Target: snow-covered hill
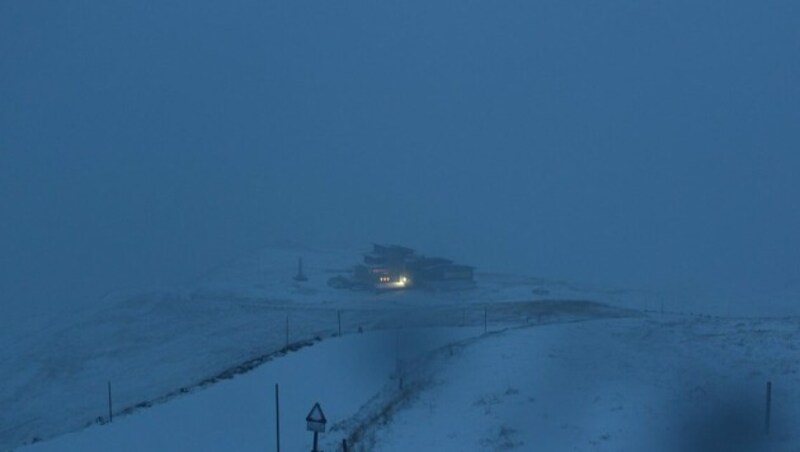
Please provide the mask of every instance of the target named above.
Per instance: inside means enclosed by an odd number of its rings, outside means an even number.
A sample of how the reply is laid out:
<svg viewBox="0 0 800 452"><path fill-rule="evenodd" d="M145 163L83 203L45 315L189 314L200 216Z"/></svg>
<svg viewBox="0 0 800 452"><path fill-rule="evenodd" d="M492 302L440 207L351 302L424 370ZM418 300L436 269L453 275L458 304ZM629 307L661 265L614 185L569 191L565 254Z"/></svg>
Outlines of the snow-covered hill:
<svg viewBox="0 0 800 452"><path fill-rule="evenodd" d="M281 439L283 450L310 450L311 434L305 430L304 416L314 402L320 402L328 417L328 431L322 437L323 451L337 451L346 438L351 451L442 450L489 451L499 450L584 451L794 451L800 438L793 427L800 414L800 392L797 387L800 334L794 319L735 320L688 316L654 315L569 323L530 325L484 332L482 327L414 328L351 335L335 338L267 363L257 369L191 395L115 420L113 424L97 426L24 449L32 452L118 450L256 451L273 449L276 440L273 383L281 383ZM764 387L769 380L774 388L770 434L764 434Z"/></svg>
<svg viewBox="0 0 800 452"><path fill-rule="evenodd" d="M629 314L624 311L591 304L545 303L549 300L579 299L600 300L604 293L585 291L539 279L479 274L476 288L468 291L387 293L381 295L328 288L326 279L345 270L359 258L357 252L315 251L297 247L270 248L221 267L190 286L156 291L112 294L95 308L31 325L4 331L0 347L0 373L4 382L0 389L0 450L46 439L104 421L106 414L106 384L112 383L115 412L123 414L164 401L266 361L288 346L293 348L339 334L340 322L342 334L398 327L488 325L489 329L504 326ZM303 284L292 281L297 257L303 257L309 281Z"/></svg>
<svg viewBox="0 0 800 452"><path fill-rule="evenodd" d="M161 451L253 451L274 450L276 439L274 385L279 383L281 415L281 450L309 450L310 435L305 429L305 417L312 405L318 401L331 423L354 415L364 403L394 377L398 359L413 359L448 342L479 334L476 328L406 330L401 336L393 331L372 332L328 339L314 346L270 362L249 373L243 374L187 396L115 419L113 423L90 428L22 449L29 452L111 450L120 452Z"/></svg>
<svg viewBox="0 0 800 452"><path fill-rule="evenodd" d="M453 347L453 354L440 353L438 372L424 374L429 383L382 419L360 432L360 450L390 451L483 450L593 451L738 452L799 450L800 434L795 427L800 417L800 333L796 319L729 320L700 317L656 316L649 318L610 320L525 328L492 335ZM766 382L773 386L770 433L765 435Z"/></svg>

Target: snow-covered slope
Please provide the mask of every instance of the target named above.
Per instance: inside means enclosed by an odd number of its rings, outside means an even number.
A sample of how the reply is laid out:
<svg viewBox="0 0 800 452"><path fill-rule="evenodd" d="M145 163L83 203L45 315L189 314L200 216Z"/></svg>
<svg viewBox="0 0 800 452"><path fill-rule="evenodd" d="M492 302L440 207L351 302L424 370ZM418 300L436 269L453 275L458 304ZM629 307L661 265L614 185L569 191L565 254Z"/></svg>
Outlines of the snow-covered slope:
<svg viewBox="0 0 800 452"><path fill-rule="evenodd" d="M340 326L343 334L386 328L420 326L506 325L558 321L571 311L573 318L628 315L621 311L595 305L531 303L535 299L591 298L588 293L534 279L481 275L474 290L442 292L374 293L339 290L328 287L326 281L358 260L358 252L314 251L294 246L264 250L221 267L190 286L149 292L111 294L100 306L43 322L35 329L28 325L4 331L0 345L0 374L4 382L0 389L0 450L38 441L104 421L106 414L106 384L112 383L115 412L121 414L171 398L231 374L252 368L289 345L296 346L338 334ZM309 282L300 284L291 280L298 257L303 257Z"/></svg>
<svg viewBox="0 0 800 452"><path fill-rule="evenodd" d="M482 450L597 451L796 451L800 441L800 434L795 427L800 417L800 335L795 318L740 321L697 317L661 317L598 321L520 329L492 335L454 347L454 354L439 353L438 373L422 375L431 381L395 410L360 433L361 450L390 451ZM773 382L773 394L770 435L765 435L765 389L767 381Z"/></svg>
<svg viewBox="0 0 800 452"><path fill-rule="evenodd" d="M297 246L285 246L263 250L224 265L190 285L162 290L113 293L93 308L50 319L35 319L5 328L0 333L0 407L0 451L104 422L107 415L106 384L112 382L115 414L125 414L163 402L253 368L280 355L285 348L295 349L340 334L395 328L472 326L490 330L527 325L635 315L632 311L595 303L602 302L656 313L683 310L688 306L659 294L603 288L522 276L478 273L476 286L470 290L393 292L381 294L334 289L326 285L327 278L347 271L359 258L358 251L319 251ZM309 281L301 284L293 281L298 256L303 258ZM766 327L762 337L772 337L771 327ZM750 320L729 320L747 325ZM751 340L739 338L746 347ZM640 346L651 348L646 340Z"/></svg>
<svg viewBox="0 0 800 452"><path fill-rule="evenodd" d="M334 452L346 437L351 451L533 450L558 451L794 451L800 439L793 427L800 415L800 391L797 387L800 334L795 319L736 320L689 316L654 316L521 326L484 332L482 327L404 329L351 335L332 339L269 362L255 370L196 393L85 430L25 448L31 452L120 450L252 451L273 449L276 440L273 383L281 384L281 442L284 450L310 450L311 434L305 430L304 417L314 402L320 402L328 418L328 432L322 435L323 450ZM764 387L767 380L773 383L771 432L764 433Z"/></svg>
<svg viewBox="0 0 800 452"><path fill-rule="evenodd" d="M276 439L274 385L279 384L281 415L281 450L310 450L311 435L305 430L305 417L312 405L318 401L331 423L354 415L363 404L395 376L398 359L412 359L443 344L479 334L476 328L440 329L406 330L401 334L391 331L356 334L324 341L314 346L270 362L253 371L219 383L205 390L116 419L110 424L97 426L25 448L29 452L84 451L188 451L197 452L274 450Z"/></svg>

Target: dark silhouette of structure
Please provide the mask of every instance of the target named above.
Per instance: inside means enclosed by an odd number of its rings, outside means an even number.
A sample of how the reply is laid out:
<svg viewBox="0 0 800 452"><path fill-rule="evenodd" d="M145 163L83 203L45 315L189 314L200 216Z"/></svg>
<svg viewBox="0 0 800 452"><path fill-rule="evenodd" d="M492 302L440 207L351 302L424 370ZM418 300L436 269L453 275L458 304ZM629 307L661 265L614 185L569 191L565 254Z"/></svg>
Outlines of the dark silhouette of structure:
<svg viewBox="0 0 800 452"><path fill-rule="evenodd" d="M413 249L398 245L386 245L374 244L372 251L364 254L362 263L353 267L352 276L348 278L343 276L335 277L328 281L331 286L342 288L358 288L384 290L401 289L407 289L416 287L431 288L470 285L474 283L474 267L455 263L448 259L437 257L428 257L416 254Z"/></svg>
<svg viewBox="0 0 800 452"><path fill-rule="evenodd" d="M292 278L296 281L300 282L304 282L308 280L308 278L304 275L303 270L303 263L302 258L298 258L298 265L297 274Z"/></svg>

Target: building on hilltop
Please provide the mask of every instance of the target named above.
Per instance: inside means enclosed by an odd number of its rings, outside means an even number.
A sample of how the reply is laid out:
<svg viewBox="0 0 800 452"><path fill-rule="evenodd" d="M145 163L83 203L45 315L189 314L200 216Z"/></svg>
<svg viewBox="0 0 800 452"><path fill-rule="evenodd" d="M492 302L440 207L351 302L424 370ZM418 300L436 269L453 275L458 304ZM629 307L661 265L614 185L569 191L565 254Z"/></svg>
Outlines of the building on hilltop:
<svg viewBox="0 0 800 452"><path fill-rule="evenodd" d="M436 257L428 257L416 254L413 249L398 245L386 245L374 244L372 251L364 254L362 263L353 267L352 277L348 278L342 276L330 279L329 284L335 287L386 290L406 289L415 287L434 288L453 284L470 285L474 282L474 267L455 263L448 259Z"/></svg>

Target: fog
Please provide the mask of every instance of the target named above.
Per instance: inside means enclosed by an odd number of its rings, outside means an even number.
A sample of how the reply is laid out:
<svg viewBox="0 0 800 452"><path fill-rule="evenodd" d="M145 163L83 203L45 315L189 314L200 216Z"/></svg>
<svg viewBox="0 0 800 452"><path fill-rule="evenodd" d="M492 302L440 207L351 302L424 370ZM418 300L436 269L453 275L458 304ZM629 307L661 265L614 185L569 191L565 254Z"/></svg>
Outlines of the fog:
<svg viewBox="0 0 800 452"><path fill-rule="evenodd" d="M0 297L6 315L39 314L95 301L111 290L186 283L227 260L282 239L320 247L368 247L373 240L401 243L477 265L481 269L627 287L731 292L798 287L800 162L800 3L785 1L670 1L337 2L75 1L6 0L0 3Z"/></svg>

